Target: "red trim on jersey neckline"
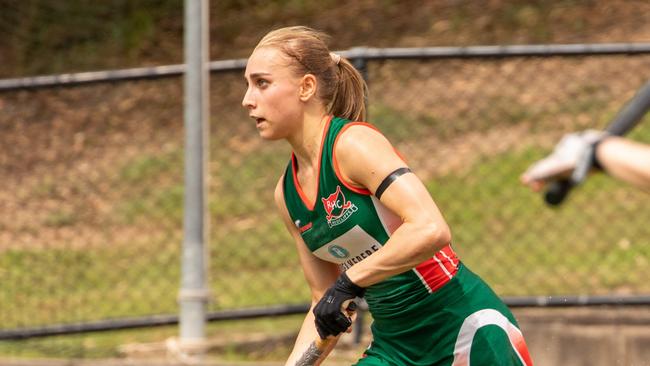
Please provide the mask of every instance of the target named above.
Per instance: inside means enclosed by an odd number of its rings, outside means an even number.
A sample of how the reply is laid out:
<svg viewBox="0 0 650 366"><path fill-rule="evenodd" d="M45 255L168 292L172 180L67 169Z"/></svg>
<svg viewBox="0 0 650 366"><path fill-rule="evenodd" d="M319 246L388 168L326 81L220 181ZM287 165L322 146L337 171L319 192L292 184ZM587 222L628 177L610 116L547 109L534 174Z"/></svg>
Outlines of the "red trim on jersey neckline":
<svg viewBox="0 0 650 366"><path fill-rule="evenodd" d="M359 194L366 195L371 195L372 193L368 189L356 187L353 186L342 177L339 167L335 152L337 143L339 138L348 128L356 125L360 125L368 127L382 134L377 128L369 123L365 122L351 122L347 124L340 130L333 143L332 152L332 157L333 167L335 174L339 180L345 187L354 192Z"/></svg>
<svg viewBox="0 0 650 366"><path fill-rule="evenodd" d="M431 258L421 263L414 269L420 276L425 285L430 292L434 292L451 280L458 270L459 259L454 251L449 244L448 244Z"/></svg>
<svg viewBox="0 0 650 366"><path fill-rule="evenodd" d="M292 171L294 183L296 190L305 206L309 211L313 211L317 202L319 197L320 181L320 175L322 160L322 154L326 137L328 133L331 121L333 118L333 116L329 116L325 126L323 130L319 154L318 163L317 176L316 185L316 196L313 202L310 204L308 198L302 189L299 181L297 175L297 160L295 156L294 152L292 152L291 157L292 167Z"/></svg>

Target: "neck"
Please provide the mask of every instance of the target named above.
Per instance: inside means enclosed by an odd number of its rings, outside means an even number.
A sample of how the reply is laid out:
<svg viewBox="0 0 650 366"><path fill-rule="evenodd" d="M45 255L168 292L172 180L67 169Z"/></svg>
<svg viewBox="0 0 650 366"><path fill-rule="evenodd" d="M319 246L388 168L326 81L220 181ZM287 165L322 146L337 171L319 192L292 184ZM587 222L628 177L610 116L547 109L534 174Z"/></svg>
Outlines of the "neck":
<svg viewBox="0 0 650 366"><path fill-rule="evenodd" d="M306 113L303 119L301 127L296 133L289 136L287 140L291 145L299 166L304 168L317 166L320 153L322 137L325 132L324 128L329 119L329 115L321 111L316 111L313 113Z"/></svg>

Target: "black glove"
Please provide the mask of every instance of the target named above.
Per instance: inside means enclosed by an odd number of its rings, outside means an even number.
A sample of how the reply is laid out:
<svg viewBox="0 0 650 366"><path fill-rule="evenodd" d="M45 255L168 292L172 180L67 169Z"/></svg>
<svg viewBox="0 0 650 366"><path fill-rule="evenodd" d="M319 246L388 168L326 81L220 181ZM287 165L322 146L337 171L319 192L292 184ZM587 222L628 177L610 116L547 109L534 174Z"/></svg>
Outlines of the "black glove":
<svg viewBox="0 0 650 366"><path fill-rule="evenodd" d="M334 285L329 288L314 308L313 312L315 316L315 320L316 328L321 338L324 339L330 335L335 336L345 331L350 327L352 322L350 317L344 313L343 304L348 300L364 296L365 289L354 284L344 271L338 278ZM347 306L350 311L354 309Z"/></svg>

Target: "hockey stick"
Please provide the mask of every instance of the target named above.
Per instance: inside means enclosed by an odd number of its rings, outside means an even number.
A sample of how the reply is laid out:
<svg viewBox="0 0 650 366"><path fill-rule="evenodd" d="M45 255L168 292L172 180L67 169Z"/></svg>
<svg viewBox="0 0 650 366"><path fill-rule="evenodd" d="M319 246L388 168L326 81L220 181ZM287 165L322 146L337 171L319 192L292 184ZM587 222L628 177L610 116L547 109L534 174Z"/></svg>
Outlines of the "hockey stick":
<svg viewBox="0 0 650 366"><path fill-rule="evenodd" d="M610 135L623 136L635 127L650 108L650 82L647 82L625 106L605 129ZM562 203L572 188L584 181L591 167L592 162L590 158L594 151L588 151L583 158L579 160L572 174L569 178L556 181L551 184L545 194L544 199L550 205L556 206Z"/></svg>

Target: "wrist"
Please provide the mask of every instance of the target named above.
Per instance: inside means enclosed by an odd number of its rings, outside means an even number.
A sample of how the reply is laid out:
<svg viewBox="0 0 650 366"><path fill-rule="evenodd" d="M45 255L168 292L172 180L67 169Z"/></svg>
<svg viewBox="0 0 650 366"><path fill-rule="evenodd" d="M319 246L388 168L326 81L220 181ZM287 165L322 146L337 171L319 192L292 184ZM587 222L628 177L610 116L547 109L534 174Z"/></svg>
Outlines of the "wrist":
<svg viewBox="0 0 650 366"><path fill-rule="evenodd" d="M358 297L364 297L366 289L354 283L349 277L346 272L342 272L337 281L337 285L342 287L349 293Z"/></svg>
<svg viewBox="0 0 650 366"><path fill-rule="evenodd" d="M598 158L598 149L600 145L608 136L603 136L603 137L599 139L592 144L591 153L591 166L595 169L600 170L598 171L603 171L604 169Z"/></svg>

